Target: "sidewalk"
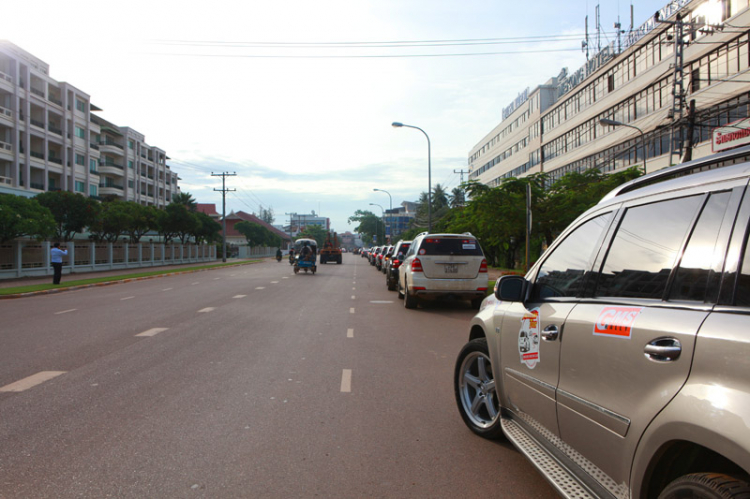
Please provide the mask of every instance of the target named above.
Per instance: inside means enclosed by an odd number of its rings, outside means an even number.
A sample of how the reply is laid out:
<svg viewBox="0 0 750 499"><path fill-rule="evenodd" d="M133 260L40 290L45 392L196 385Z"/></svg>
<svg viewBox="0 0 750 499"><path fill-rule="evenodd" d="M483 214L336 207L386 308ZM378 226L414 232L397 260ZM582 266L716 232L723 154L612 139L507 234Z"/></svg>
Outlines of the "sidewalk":
<svg viewBox="0 0 750 499"><path fill-rule="evenodd" d="M196 262L188 264L158 266L150 267L145 267L94 272L85 272L68 274L64 273L62 277L62 283L87 279L113 277L119 277L147 272L153 272L164 271L165 275L179 269L212 265L222 263L220 259L212 262ZM52 275L47 276L7 279L0 280L0 288L7 288L52 283ZM250 259L228 258L226 263L237 263L269 259L271 258L256 258Z"/></svg>

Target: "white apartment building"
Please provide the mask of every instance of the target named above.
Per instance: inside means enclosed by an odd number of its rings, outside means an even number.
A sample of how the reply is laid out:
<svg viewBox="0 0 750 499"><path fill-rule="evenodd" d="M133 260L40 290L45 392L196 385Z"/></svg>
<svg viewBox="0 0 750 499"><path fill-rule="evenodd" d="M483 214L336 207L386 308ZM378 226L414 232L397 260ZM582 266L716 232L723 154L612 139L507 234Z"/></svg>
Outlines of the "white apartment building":
<svg viewBox="0 0 750 499"><path fill-rule="evenodd" d="M750 117L750 13L747 0L675 0L659 11L659 19L670 23L659 22L653 17L628 34L621 49L613 41L575 73L564 70L556 77L530 91L525 91L503 111L503 120L471 150L468 158L469 178L494 187L505 178L545 172L554 180L569 172L597 168L607 173L644 165L644 155L648 172L680 162L689 149L693 159L711 154L715 147L711 134L721 127L744 128L749 124L740 120ZM683 22L683 45L675 43L678 19ZM600 119L610 119L630 126L601 125ZM683 98L674 108L672 95L675 88ZM682 50L683 62L680 70L675 50ZM692 103L695 110L694 114L687 112Z"/></svg>
<svg viewBox="0 0 750 499"><path fill-rule="evenodd" d="M91 103L90 95L66 82L58 82L49 76L49 65L10 42L0 40L0 193L8 193L30 197L44 191L64 190L98 198L110 195L122 200L135 201L145 205L165 206L178 191L178 177L166 164L165 151L146 145L143 135L127 127L118 127L91 113L102 110Z"/></svg>

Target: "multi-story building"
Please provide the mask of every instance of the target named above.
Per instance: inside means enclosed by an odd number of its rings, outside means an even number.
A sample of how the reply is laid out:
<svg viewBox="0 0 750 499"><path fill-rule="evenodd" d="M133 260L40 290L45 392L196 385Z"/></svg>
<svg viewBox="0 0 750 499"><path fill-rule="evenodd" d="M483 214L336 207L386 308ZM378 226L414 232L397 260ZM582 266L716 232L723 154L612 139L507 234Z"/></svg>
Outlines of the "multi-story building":
<svg viewBox="0 0 750 499"><path fill-rule="evenodd" d="M301 232L304 231L307 226L317 226L322 227L325 231L330 231L330 219L316 214L314 210L309 214L289 213L290 220L290 224L284 227L284 231L295 237Z"/></svg>
<svg viewBox="0 0 750 499"><path fill-rule="evenodd" d="M165 206L178 191L177 176L166 164L166 152L145 144L143 135L127 127L118 127L91 113L102 110L91 103L90 95L66 82L58 82L49 76L49 65L8 41L0 41L0 192L11 193L31 197L42 191L65 190L99 198L106 195L147 205Z"/></svg>
<svg viewBox="0 0 750 499"><path fill-rule="evenodd" d="M748 0L675 0L627 36L623 43L612 42L573 74L565 70L545 84L523 93L503 111L503 121L471 150L468 159L470 178L491 186L498 185L504 178L545 172L554 180L569 172L597 168L605 172L615 172L634 166L645 166L649 172L680 162L689 150L693 158L703 157L720 147L712 140L712 134L721 135L723 131L749 128L744 118L750 117L750 40ZM601 124L602 119L619 122L623 126Z"/></svg>
<svg viewBox="0 0 750 499"><path fill-rule="evenodd" d="M412 221L413 221L416 215L416 203L413 202L403 201L400 206L389 210L385 210L385 221L387 229L387 233L392 241L395 241L399 235L409 229Z"/></svg>

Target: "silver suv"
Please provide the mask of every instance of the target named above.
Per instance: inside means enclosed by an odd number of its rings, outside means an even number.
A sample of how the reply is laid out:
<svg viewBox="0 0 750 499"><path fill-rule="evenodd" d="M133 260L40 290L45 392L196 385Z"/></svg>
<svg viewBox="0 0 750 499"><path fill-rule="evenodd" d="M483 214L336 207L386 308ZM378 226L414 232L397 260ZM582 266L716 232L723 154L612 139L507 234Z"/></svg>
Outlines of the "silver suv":
<svg viewBox="0 0 750 499"><path fill-rule="evenodd" d="M526 276L503 276L471 322L469 340L456 361L454 384L457 404L463 420L475 434L488 438L505 437L513 443L565 497L623 497L750 497L750 252L746 246L750 227L750 148L746 148L661 170L621 186L576 220L557 239Z"/></svg>
<svg viewBox="0 0 750 499"><path fill-rule="evenodd" d="M405 308L416 308L421 298L451 297L471 300L473 307L478 308L487 293L488 283L488 272L487 263L479 243L471 233L457 234L430 234L424 231L415 238L398 270L398 297L404 299Z"/></svg>

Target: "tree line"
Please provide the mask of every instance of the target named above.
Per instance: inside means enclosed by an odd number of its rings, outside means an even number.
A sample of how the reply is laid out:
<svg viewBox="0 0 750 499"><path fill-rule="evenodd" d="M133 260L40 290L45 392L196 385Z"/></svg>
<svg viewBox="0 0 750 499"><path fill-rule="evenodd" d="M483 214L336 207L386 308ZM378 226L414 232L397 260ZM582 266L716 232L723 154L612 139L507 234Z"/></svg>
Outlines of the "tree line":
<svg viewBox="0 0 750 499"><path fill-rule="evenodd" d="M543 250L576 218L599 201L607 193L621 184L642 175L642 169L635 167L617 173L606 174L596 169L590 169L583 172L570 172L554 182L547 173L537 173L523 178L509 177L496 187L490 187L475 181L470 181L448 194L439 183L432 191L432 233L458 233L469 232L478 238L490 264L510 268L518 268L524 264L526 237L526 203L527 191L530 187L532 221L530 247L530 264L537 259ZM360 224L354 230L362 234L365 244L371 244L373 234L384 234L383 220L369 211L358 210L348 221ZM417 202L417 211L409 229L393 240L412 240L418 234L427 230L428 223L427 206L427 193L423 192Z"/></svg>
<svg viewBox="0 0 750 499"><path fill-rule="evenodd" d="M145 234L151 232L158 233L166 245L176 239L184 244L191 240L197 243L220 241L221 226L207 215L196 210L197 204L189 193L181 193L173 196L172 202L163 209L150 206L144 206L134 202L111 199L100 202L77 193L56 191L41 193L31 199L10 194L0 194L0 243L6 243L20 237L29 237L41 240L71 241L77 234L88 231L90 240L98 242L114 242L124 237L137 244Z"/></svg>

